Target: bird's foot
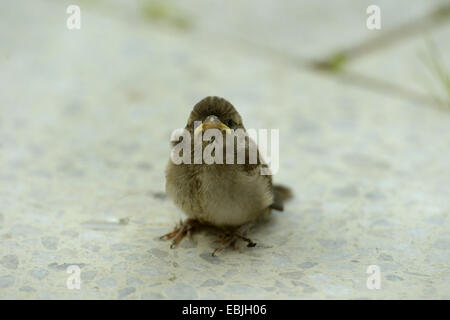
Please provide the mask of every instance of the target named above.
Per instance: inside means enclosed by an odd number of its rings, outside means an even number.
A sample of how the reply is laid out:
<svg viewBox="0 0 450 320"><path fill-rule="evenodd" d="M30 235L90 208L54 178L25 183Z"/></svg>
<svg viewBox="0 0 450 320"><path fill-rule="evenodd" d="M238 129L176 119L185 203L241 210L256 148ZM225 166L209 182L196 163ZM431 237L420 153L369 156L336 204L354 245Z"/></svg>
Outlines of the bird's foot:
<svg viewBox="0 0 450 320"><path fill-rule="evenodd" d="M161 240L166 240L173 239L171 244L170 247L172 249L176 247L185 237L186 235L190 238L192 238L192 234L197 231L198 231L200 225L198 221L194 219L188 219L184 221L182 221L177 225L173 231L166 234L160 237Z"/></svg>
<svg viewBox="0 0 450 320"><path fill-rule="evenodd" d="M249 227L248 225L241 227L236 230L229 232L231 231L225 231L222 235L220 239L217 241L222 243L222 246L221 246L217 248L213 251L212 256L216 256L216 254L227 248L231 247L236 250L238 248L237 244L238 240L242 240L246 242L247 242L247 247L255 247L256 243L254 242L249 238L244 235L248 231Z"/></svg>

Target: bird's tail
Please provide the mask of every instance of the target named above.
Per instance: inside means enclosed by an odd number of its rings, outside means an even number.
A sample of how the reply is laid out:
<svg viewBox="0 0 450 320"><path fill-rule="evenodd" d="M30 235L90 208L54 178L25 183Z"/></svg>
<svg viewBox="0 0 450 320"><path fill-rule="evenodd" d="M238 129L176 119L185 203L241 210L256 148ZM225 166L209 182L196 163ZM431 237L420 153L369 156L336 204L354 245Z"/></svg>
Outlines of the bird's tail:
<svg viewBox="0 0 450 320"><path fill-rule="evenodd" d="M290 188L280 185L275 185L273 186L274 198L273 203L270 207L273 209L280 210L278 211L283 211L284 207L284 203L288 201L293 198L293 194Z"/></svg>

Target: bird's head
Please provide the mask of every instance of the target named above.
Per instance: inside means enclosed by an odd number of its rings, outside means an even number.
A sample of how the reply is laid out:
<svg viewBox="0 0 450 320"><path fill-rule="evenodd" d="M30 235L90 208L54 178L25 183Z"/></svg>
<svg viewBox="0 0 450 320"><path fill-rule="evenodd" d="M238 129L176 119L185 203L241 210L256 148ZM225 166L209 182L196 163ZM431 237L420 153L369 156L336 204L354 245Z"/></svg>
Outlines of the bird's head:
<svg viewBox="0 0 450 320"><path fill-rule="evenodd" d="M232 104L226 100L219 97L211 96L203 99L195 105L189 117L186 128L193 135L199 134L200 132L204 132L209 129L217 129L223 132L232 129L234 130L241 129L245 130L241 117Z"/></svg>

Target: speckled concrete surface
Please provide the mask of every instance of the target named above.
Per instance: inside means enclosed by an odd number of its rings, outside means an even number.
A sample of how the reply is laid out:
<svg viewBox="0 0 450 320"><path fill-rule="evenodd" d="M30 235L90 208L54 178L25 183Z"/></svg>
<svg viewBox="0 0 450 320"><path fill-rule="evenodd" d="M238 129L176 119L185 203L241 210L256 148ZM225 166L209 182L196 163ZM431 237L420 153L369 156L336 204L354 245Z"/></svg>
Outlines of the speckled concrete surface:
<svg viewBox="0 0 450 320"><path fill-rule="evenodd" d="M65 26L66 1L8 2L0 14L1 63L0 76L0 299L262 299L337 299L450 298L450 225L450 112L419 102L353 86L328 75L305 69L236 40L236 25L225 39L214 34L227 28L218 20L218 30L197 27L210 25L212 15L197 16L175 1L171 6L195 21L172 25L148 21L139 15L132 20L134 7L116 0L113 5L82 3L82 29L69 32ZM172 129L182 127L193 104L208 94L225 96L239 109L248 128L280 128L280 170L274 181L291 186L296 196L283 213L276 213L268 223L256 227L251 236L259 246L226 251L214 259L210 254L215 246L213 235L201 234L173 250L157 237L172 229L182 215L164 195L164 168L170 152L168 140ZM323 25L315 34L316 46L308 42L304 55L327 55L338 44ZM268 28L264 35L281 49L296 34ZM369 290L366 285L369 265L379 265L381 272L381 289ZM81 289L67 289L68 267L76 264L81 270ZM262 9L246 30L255 30L271 12ZM394 78L408 80L407 61L403 61ZM342 16L357 14L351 5L348 1L342 9ZM295 15L289 15L282 27L291 30ZM357 62L366 71L377 69L362 59ZM355 41L365 32L365 28L344 39ZM366 18L364 10L361 17L346 22L356 24ZM412 18L400 10L398 20ZM296 42L294 51L302 51L301 42ZM209 7L203 3L204 10L219 10ZM426 2L431 7L441 2ZM286 36L275 41L279 33ZM443 56L448 58L448 45Z"/></svg>

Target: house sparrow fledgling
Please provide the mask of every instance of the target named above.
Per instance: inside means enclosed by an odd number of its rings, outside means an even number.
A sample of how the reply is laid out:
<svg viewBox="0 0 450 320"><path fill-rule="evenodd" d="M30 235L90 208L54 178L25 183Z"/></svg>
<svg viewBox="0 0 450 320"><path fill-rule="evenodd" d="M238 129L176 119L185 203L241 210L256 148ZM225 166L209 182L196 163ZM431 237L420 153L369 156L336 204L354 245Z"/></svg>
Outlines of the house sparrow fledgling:
<svg viewBox="0 0 450 320"><path fill-rule="evenodd" d="M261 175L260 168L266 166L258 155L256 164L250 164L247 151L245 158L245 163L221 164L214 163L188 164L182 163L177 165L170 159L166 168L166 193L189 218L174 229L175 230L161 237L163 239L173 239L171 247L175 247L187 234L191 234L202 226L210 226L229 231L222 246L213 251L213 255L227 247L236 246L237 240L241 239L247 242L250 248L256 245L253 241L246 237L246 232L253 223L269 215L272 209L283 211L283 202L292 197L289 189L282 186L272 185L272 175ZM190 133L192 142L198 132L213 128L221 130L224 138L229 129L241 129L245 131L241 117L231 103L219 97L206 97L195 105L190 115L185 128ZM248 143L252 141L247 137L245 147L248 151ZM235 156L238 149L237 145L234 149ZM194 127L196 123L201 125Z"/></svg>

